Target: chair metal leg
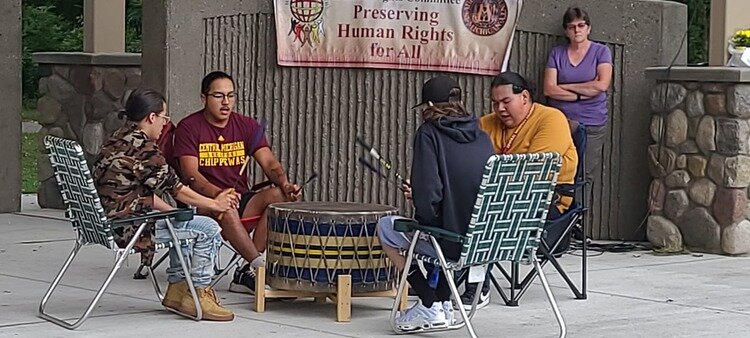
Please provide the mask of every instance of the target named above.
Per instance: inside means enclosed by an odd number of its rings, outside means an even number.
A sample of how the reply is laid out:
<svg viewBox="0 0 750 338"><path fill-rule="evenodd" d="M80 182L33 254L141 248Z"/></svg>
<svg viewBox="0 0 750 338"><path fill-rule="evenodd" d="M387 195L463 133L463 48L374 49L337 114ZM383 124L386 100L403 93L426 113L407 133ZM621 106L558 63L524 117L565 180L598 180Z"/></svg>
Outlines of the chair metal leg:
<svg viewBox="0 0 750 338"><path fill-rule="evenodd" d="M220 280L228 274L231 269L231 265L232 266L239 264L239 263L242 258L239 254L234 254L231 259L230 261L225 268L221 270L218 274L214 276L209 286L213 288Z"/></svg>
<svg viewBox="0 0 750 338"><path fill-rule="evenodd" d="M550 262L564 280L577 299L585 299L582 293L581 293L573 282L556 259L548 257L547 261Z"/></svg>
<svg viewBox="0 0 750 338"><path fill-rule="evenodd" d="M552 308L560 328L560 333L559 337L562 338L566 336L566 326L557 304L551 290L541 265L537 257L535 251L531 256L534 267L537 271L548 299Z"/></svg>
<svg viewBox="0 0 750 338"><path fill-rule="evenodd" d="M173 247L179 259L190 292L193 299L196 310L196 315L194 316L185 313L181 313L167 307L168 310L198 321L202 320L202 310L198 296L194 286L190 272L190 266L186 263L186 259L182 253L180 241L175 231L170 219L165 219L165 223L171 237L172 237Z"/></svg>
<svg viewBox="0 0 750 338"><path fill-rule="evenodd" d="M144 264L140 264L138 268L134 274L133 279L139 280L146 279L149 272L150 271L156 269L168 256L168 252L163 255L155 262L149 267L145 266ZM147 269L145 273L143 273L143 268Z"/></svg>
<svg viewBox="0 0 750 338"><path fill-rule="evenodd" d="M582 247L582 257L581 286L581 299L587 299L587 249L586 226L586 217L588 213L584 212L581 221L581 225L583 234Z"/></svg>
<svg viewBox="0 0 750 338"><path fill-rule="evenodd" d="M413 259L413 253L417 243L419 231L416 231L413 237L409 248L406 254L406 259L403 271L402 269L396 297L395 297L393 306L389 316L389 322L394 332L398 334L408 333L396 327L396 319L398 315L399 309L404 292L403 292L407 286L407 278Z"/></svg>
<svg viewBox="0 0 750 338"><path fill-rule="evenodd" d="M519 287L518 279L519 271L519 262L511 262L510 296L508 306L518 306L518 301L523 293L522 290L516 291Z"/></svg>
<svg viewBox="0 0 750 338"><path fill-rule="evenodd" d="M226 267L220 270L217 275L214 276L209 286L213 288L221 279L229 273L231 267L236 265L238 266L242 258L237 251L232 248L230 244L223 239L222 240L222 244L232 251L233 255ZM218 263L220 264L220 260Z"/></svg>
<svg viewBox="0 0 750 338"><path fill-rule="evenodd" d="M73 324L70 324L64 321L54 317L44 312L45 309L51 295L59 284L63 276L83 245L77 240L76 241L74 247L58 273L53 280L53 281L43 297L39 306L38 313L39 317L40 317L68 329L74 329L81 325L87 314L82 317L83 320L79 320Z"/></svg>
<svg viewBox="0 0 750 338"><path fill-rule="evenodd" d="M585 239L583 243L582 256L581 288L579 289L565 271L552 253L560 244L562 240L558 240L551 248L543 241L540 243L539 252L544 256L539 265L543 268L547 263L551 263L555 269L565 281L569 288L573 293L576 299L587 300L587 295L586 291L587 285L587 248ZM520 282L518 280L518 264L511 263L511 271L510 275L501 265L497 264L498 268L511 285L510 293L510 297L506 296L498 285L494 285L498 292L508 306L517 306L520 299L530 287L538 272L534 269L528 272ZM572 222L566 232L570 231L576 222ZM585 222L585 217L579 217L578 221Z"/></svg>
<svg viewBox="0 0 750 338"><path fill-rule="evenodd" d="M72 251L58 274L54 279L49 288L43 297L38 310L38 316L55 324L70 330L74 330L83 324L83 323L90 315L111 282L114 276L128 257L130 252L142 233L146 226L145 222L144 224L140 225L133 238L123 250L117 259L109 274L91 302L82 315L76 321L71 323L62 319L53 316L45 312L46 306L52 294L61 281L65 273L83 245L82 246L80 237L76 242Z"/></svg>
<svg viewBox="0 0 750 338"><path fill-rule="evenodd" d="M160 302L164 301L164 296L165 296L162 292L155 275L154 272L153 268L150 266L148 266L148 275L152 278L150 278L156 294Z"/></svg>
<svg viewBox="0 0 750 338"><path fill-rule="evenodd" d="M507 305L510 301L501 287L495 276L491 274L489 274L490 281L501 297L504 303ZM499 264L497 263L492 263L495 264Z"/></svg>
<svg viewBox="0 0 750 338"><path fill-rule="evenodd" d="M481 293L481 285L478 285L479 292L476 292L475 297L472 302L472 309L468 315L461 303L460 295L450 270L447 269L447 262L443 254L440 246L435 238L431 236L432 243L436 250L441 267L445 275L453 296L458 304L459 311L463 319L462 325L451 326L451 328L457 328L463 325L465 325L471 337L476 338L477 336L470 321L476 311L478 300Z"/></svg>

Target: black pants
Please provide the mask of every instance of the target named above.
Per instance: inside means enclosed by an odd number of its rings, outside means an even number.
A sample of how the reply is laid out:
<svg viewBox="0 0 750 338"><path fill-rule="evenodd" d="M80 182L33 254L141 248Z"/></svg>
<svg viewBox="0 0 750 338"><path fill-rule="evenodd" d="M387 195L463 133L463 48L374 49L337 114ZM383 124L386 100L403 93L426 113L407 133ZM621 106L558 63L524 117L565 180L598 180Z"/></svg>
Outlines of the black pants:
<svg viewBox="0 0 750 338"><path fill-rule="evenodd" d="M556 203L553 203L548 210L547 219L550 220L556 219L562 216L562 215L557 206ZM489 285L492 266L489 266L487 270L487 274L484 281L483 289L487 289ZM466 287L468 289L476 289L478 283L469 283L467 278ZM466 268L457 273L457 276L461 275L468 274L468 268ZM550 243L547 243L551 246L554 242Z"/></svg>
<svg viewBox="0 0 750 338"><path fill-rule="evenodd" d="M417 265L412 265L409 271L409 275L406 277L409 284L416 293L425 307L430 308L436 300L437 301L442 302L450 300L451 292L445 276L441 269L439 273L437 286L434 290L430 287L428 281L422 273ZM426 269L429 277L435 267L430 264L425 264Z"/></svg>

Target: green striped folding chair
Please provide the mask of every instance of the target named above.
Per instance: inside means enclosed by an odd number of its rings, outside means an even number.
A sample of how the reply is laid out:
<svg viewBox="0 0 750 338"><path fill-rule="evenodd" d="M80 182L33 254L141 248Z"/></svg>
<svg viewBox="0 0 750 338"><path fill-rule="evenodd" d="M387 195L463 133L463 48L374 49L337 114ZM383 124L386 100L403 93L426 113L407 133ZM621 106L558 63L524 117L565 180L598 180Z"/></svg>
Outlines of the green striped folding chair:
<svg viewBox="0 0 750 338"><path fill-rule="evenodd" d="M164 219L173 241L166 243L157 243L156 249L172 248L176 245L188 245L190 240L179 240L170 221L184 221L192 219L194 212L190 209L180 209L168 212L152 213L143 216L114 220L108 220L103 209L80 145L74 141L46 135L44 139L45 147L49 150L51 163L66 206L66 216L71 222L76 234L76 241L73 249L43 297L39 306L39 317L71 330L78 328L88 318L118 270L129 255L135 253L133 248L137 240L150 223ZM73 322L64 320L45 312L46 305L71 264L83 246L99 244L115 253L115 264L84 313ZM113 229L128 224L139 224L134 237L125 248L118 248L113 239ZM196 320L201 320L202 312L198 298L190 278L186 278L190 290L197 310L195 316L178 313ZM181 250L176 250L184 271L190 271L187 261L188 257L183 257ZM151 270L152 283L159 299L163 301L163 295Z"/></svg>
<svg viewBox="0 0 750 338"><path fill-rule="evenodd" d="M454 272L467 268L487 268L491 264L502 261L519 262L524 257L530 257L539 276L560 328L560 337L566 336L566 326L536 255L547 212L553 196L553 192L561 166L560 154L553 153L530 154L494 155L487 162L467 233L459 234L444 229L421 225L413 221L396 221L395 228L400 231L413 233L411 246L405 254L407 270L415 259L440 266L446 277L455 301L461 304L460 296L453 278ZM462 306L458 307L463 321L436 330L457 329L466 326L471 336L477 337L470 321L476 310L480 292L477 292L468 315ZM442 252L438 239L462 243L461 257L457 262L447 261ZM424 256L414 252L417 240L422 233L429 235L431 241L439 257ZM390 317L391 326L396 333L406 333L394 325L403 290L406 286L407 274L403 273L400 280L399 289ZM409 333L420 332L425 330L409 331ZM477 275L485 276L485 272Z"/></svg>

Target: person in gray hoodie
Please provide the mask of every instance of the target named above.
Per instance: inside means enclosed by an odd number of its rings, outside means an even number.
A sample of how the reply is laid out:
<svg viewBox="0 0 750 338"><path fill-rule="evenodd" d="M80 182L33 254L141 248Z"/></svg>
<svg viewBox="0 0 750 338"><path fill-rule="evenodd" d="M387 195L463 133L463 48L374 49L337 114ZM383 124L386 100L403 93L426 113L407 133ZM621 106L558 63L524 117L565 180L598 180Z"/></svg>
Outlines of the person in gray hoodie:
<svg viewBox="0 0 750 338"><path fill-rule="evenodd" d="M427 81L422 88L422 102L413 108L421 108L423 121L415 134L411 172L411 186L406 188L408 198L410 193L415 208L414 219L421 224L441 228L462 234L466 234L486 163L488 158L494 154L493 146L488 136L479 128L478 119L464 108L461 89L455 79L444 76L438 76ZM453 320L450 290L443 273L433 269L432 273L438 274L436 285L431 286L418 268L410 267L408 279L410 285L419 296L419 301L396 319L397 326L403 330L415 330L423 327L436 328L451 324ZM381 219L378 224L378 233L383 249L399 270L404 270L405 260L401 253L409 248L412 236L394 230L394 221L403 217L389 216ZM439 241L446 259L455 260L459 259L461 248L459 244L448 241ZM424 238L420 238L414 251L437 258L435 248Z"/></svg>

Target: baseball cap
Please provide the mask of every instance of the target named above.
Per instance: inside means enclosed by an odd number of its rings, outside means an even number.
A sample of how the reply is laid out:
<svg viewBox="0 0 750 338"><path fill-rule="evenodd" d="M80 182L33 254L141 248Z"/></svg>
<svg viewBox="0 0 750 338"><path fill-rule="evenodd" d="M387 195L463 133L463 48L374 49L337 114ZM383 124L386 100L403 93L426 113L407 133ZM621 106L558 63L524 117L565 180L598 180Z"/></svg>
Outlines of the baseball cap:
<svg viewBox="0 0 750 338"><path fill-rule="evenodd" d="M451 89L460 88L458 82L453 78L446 76L438 76L429 80L423 84L421 96L422 100L419 104L415 105L412 109L419 107L429 102L436 103L449 102Z"/></svg>

